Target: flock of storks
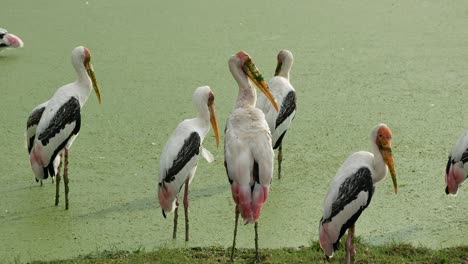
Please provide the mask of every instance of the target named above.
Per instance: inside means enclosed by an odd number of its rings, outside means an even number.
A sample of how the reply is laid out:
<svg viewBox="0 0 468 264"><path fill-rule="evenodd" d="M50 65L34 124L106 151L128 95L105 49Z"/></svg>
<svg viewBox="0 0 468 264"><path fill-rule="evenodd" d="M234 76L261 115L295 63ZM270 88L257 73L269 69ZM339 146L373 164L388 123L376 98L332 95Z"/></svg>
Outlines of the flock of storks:
<svg viewBox="0 0 468 264"><path fill-rule="evenodd" d="M258 221L262 208L268 197L274 169L274 149L278 149L278 177L281 178L282 140L296 113L296 93L289 80L290 70L293 64L293 54L287 50L281 50L278 54L275 75L267 84L247 53L242 50L228 59L229 70L239 86L239 93L233 109L226 123L224 141L224 163L235 204L235 222L231 261L234 255L239 214L245 223L254 223L255 239L256 259L259 260L258 245ZM37 181L41 182L50 175L56 179L56 190L55 205L58 205L62 162L64 166L65 208L68 209L68 151L79 132L81 123L80 112L93 88L100 103L101 97L92 65L90 52L87 48L80 46L72 50L72 63L77 75L77 80L59 88L49 100L38 105L31 112L27 121L26 137L31 167ZM375 184L385 178L389 169L396 194L397 180L393 162L391 145L392 133L386 124L378 124L370 132L371 152L361 151L351 154L344 162L331 182L324 203L323 214L319 226L319 242L327 258L331 258L346 230L348 234L346 242L346 260L349 264L355 252L353 242L355 223L364 209L369 205L375 189ZM197 117L182 121L175 129L165 145L160 157L158 194L163 216L174 212L173 239L176 235L179 201L177 196L184 186L185 240L189 241L188 200L188 188L195 174L200 155L211 163L214 159L213 155L201 145L212 125L218 147L219 143L218 123L214 104L215 96L210 87L204 86L196 89L193 95L193 102L198 113ZM468 130L466 130L455 145L449 157L446 170L446 194L456 194L459 187L468 176L468 169L463 166L468 160ZM0 49L22 47L24 42L18 37L0 28ZM263 92L258 97L249 80Z"/></svg>

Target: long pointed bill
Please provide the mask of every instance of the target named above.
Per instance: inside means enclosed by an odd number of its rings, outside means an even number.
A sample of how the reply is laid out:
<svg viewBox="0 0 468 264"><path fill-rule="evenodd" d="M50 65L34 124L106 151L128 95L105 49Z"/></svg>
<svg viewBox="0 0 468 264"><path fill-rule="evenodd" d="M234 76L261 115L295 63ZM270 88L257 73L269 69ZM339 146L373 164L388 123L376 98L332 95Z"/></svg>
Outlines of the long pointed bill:
<svg viewBox="0 0 468 264"><path fill-rule="evenodd" d="M216 140L216 144L219 149L220 140L219 135L218 124L215 109L214 104L211 104L209 107L210 116L210 120L215 136Z"/></svg>
<svg viewBox="0 0 468 264"><path fill-rule="evenodd" d="M384 161L387 165L390 171L391 177L392 179L395 192L396 193L398 192L397 179L397 178L394 166L393 158L392 153L391 144L388 140L388 142L381 142L382 146L380 147L380 151L382 155Z"/></svg>
<svg viewBox="0 0 468 264"><path fill-rule="evenodd" d="M280 111L274 97L273 96L268 86L264 80L258 69L255 65L251 60L252 59L247 59L242 67L243 70L252 81L265 95L270 101L273 105L276 111Z"/></svg>
<svg viewBox="0 0 468 264"><path fill-rule="evenodd" d="M101 96L99 88L97 82L93 67L91 63L89 62L85 64L85 67L90 78L92 82L93 87L96 94L97 95L99 104L101 104Z"/></svg>

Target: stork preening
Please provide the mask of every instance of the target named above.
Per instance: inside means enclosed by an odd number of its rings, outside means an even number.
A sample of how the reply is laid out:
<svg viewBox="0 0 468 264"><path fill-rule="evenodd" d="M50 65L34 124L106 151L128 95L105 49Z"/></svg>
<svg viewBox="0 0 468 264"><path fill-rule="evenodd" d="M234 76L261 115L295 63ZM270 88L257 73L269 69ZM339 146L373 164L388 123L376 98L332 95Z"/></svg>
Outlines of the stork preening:
<svg viewBox="0 0 468 264"><path fill-rule="evenodd" d="M55 204L57 207L59 200L59 195L60 173L58 173L59 165L55 166L58 156L63 150L64 154L64 171L63 175L65 190L65 208L68 209L69 205L68 197L69 189L68 184L69 180L68 175L68 152L73 142L76 138L80 130L81 122L81 108L86 102L93 88L101 104L101 98L100 91L98 87L93 67L90 61L91 57L89 50L85 47L79 46L72 50L72 63L77 75L77 81L64 85L58 89L49 101L38 107L36 114L36 118L40 115L30 154L30 164L37 180L47 179L49 175L56 176L56 191ZM33 116L35 112L33 109Z"/></svg>
<svg viewBox="0 0 468 264"><path fill-rule="evenodd" d="M176 128L168 140L161 154L159 170L158 199L162 209L162 213L165 219L168 213L174 212L174 217L173 238L176 239L178 212L178 194L185 184L183 201L185 216L185 240L189 241L189 226L188 211L189 203L188 198L189 186L195 175L200 155L210 163L214 160L212 154L202 146L203 141L210 129L210 122L213 129L217 146L219 146L219 139L218 124L215 112L214 99L214 93L207 85L196 89L193 95L193 102L198 112L198 116L194 118L182 121Z"/></svg>
<svg viewBox="0 0 468 264"><path fill-rule="evenodd" d="M0 52L7 48L20 48L24 46L23 42L20 38L13 34L9 33L8 32L6 29L0 28Z"/></svg>
<svg viewBox="0 0 468 264"><path fill-rule="evenodd" d="M248 54L243 50L229 58L229 68L239 87L239 93L233 110L227 121L224 142L225 161L224 163L229 181L231 185L232 196L235 203L235 223L233 244L231 254L231 260L233 260L236 240L239 212L245 223L254 223L256 256L259 260L258 249L258 220L260 216L262 207L268 198L269 190L273 174L273 162L274 155L269 127L261 110L255 107L256 97L256 90L249 84L249 78L266 96L276 110L278 110L277 104L266 83Z"/></svg>
<svg viewBox="0 0 468 264"><path fill-rule="evenodd" d="M446 169L446 178L445 176L446 183L446 187L445 191L447 195L448 194L456 195L459 188L462 184L468 177L468 166L465 167L465 165L468 161L468 130L465 130L460 137L454 146L448 158Z"/></svg>
<svg viewBox="0 0 468 264"><path fill-rule="evenodd" d="M372 129L370 136L372 148L372 152L361 151L351 154L344 162L333 179L325 198L324 204L323 215L319 225L319 237L320 245L324 252L327 258L331 258L334 252L338 247L339 240L348 229L348 235L346 243L346 257L347 263L351 263L351 258L355 253L353 242L355 227L355 223L365 208L370 204L375 188L375 184L385 178L388 170L390 170L395 192L397 194L397 180L393 160L391 145L392 134L389 128L384 124L380 124Z"/></svg>
<svg viewBox="0 0 468 264"><path fill-rule="evenodd" d="M36 131L37 126L48 103L48 101L45 102L35 107L30 113L27 121L25 137L28 154L30 154L35 141ZM62 154L59 155L58 154L53 162L54 171L55 170L60 175L61 157ZM35 177L36 183L40 181L36 178ZM42 187L43 183L41 179L40 183Z"/></svg>
<svg viewBox="0 0 468 264"><path fill-rule="evenodd" d="M279 112L275 109L264 94L259 94L256 107L262 110L265 115L265 117L271 132L272 142L273 149L278 149L278 178L281 178L281 164L283 156L282 153L282 144L285 134L296 114L296 92L289 80L290 73L293 63L293 54L288 50L281 50L277 56L277 66L275 71L275 75L268 83L269 88L276 101L280 104L280 108Z"/></svg>

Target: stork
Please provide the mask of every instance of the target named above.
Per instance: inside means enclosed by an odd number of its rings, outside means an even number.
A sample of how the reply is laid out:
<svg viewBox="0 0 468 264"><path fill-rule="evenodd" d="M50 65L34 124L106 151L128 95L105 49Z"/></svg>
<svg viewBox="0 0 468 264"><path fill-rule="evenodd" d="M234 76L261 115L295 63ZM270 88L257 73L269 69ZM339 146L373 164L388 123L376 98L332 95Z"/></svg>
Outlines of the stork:
<svg viewBox="0 0 468 264"><path fill-rule="evenodd" d="M48 101L45 102L35 107L30 113L27 121L25 135L26 145L28 152L28 154L30 154L34 143L36 132L36 130L37 126L48 103ZM57 155L53 163L54 169L57 173L58 174L60 174L61 158L62 153L61 155ZM41 187L43 184L42 180L41 179L40 183ZM35 177L36 183L40 181L36 178Z"/></svg>
<svg viewBox="0 0 468 264"><path fill-rule="evenodd" d="M446 169L446 178L445 176L446 183L446 187L445 191L447 195L448 194L456 195L459 188L462 184L468 177L468 166L465 167L465 165L468 161L468 130L465 130L460 137L454 146L448 158Z"/></svg>
<svg viewBox="0 0 468 264"><path fill-rule="evenodd" d="M273 96L280 105L280 110L279 112L274 109L264 94L260 94L257 100L256 107L262 110L264 114L272 135L272 143L273 149L278 149L278 178L281 179L281 164L283 156L282 153L282 142L287 130L295 116L296 112L296 92L289 80L290 71L293 64L293 54L288 50L281 50L277 56L277 66L275 72L275 76L268 82L268 86L270 89Z"/></svg>
<svg viewBox="0 0 468 264"><path fill-rule="evenodd" d="M20 38L13 34L9 33L8 32L6 29L0 28L0 52L7 48L20 48L24 46L23 42Z"/></svg>
<svg viewBox="0 0 468 264"><path fill-rule="evenodd" d="M346 243L347 254L346 255L347 263L351 263L351 258L355 253L353 242L355 227L355 223L363 211L369 204L375 189L375 184L385 178L389 168L392 179L395 193L397 193L397 180L393 160L391 145L392 134L389 128L384 124L379 124L372 129L370 136L372 148L372 152L361 151L351 154L344 162L333 179L325 198L322 218L319 225L319 237L320 245L328 259L332 257L334 252L338 247L339 240L348 229L348 235Z"/></svg>
<svg viewBox="0 0 468 264"><path fill-rule="evenodd" d="M277 104L266 83L248 54L243 50L229 58L229 68L239 87L239 93L233 110L227 121L224 142L225 160L224 164L231 187L232 197L236 204L235 211L235 219L234 236L231 254L231 261L233 261L237 231L239 212L246 223L254 223L256 256L259 261L258 246L258 220L260 216L262 207L268 197L270 184L272 180L274 156L270 131L263 112L255 107L256 97L256 91L250 84L248 78L263 92L276 110L278 110Z"/></svg>
<svg viewBox="0 0 468 264"><path fill-rule="evenodd" d="M188 188L195 175L200 154L210 163L214 160L212 154L202 146L203 141L210 129L210 122L213 129L217 146L219 146L219 137L218 124L215 112L214 99L214 93L207 85L196 89L193 95L193 102L198 112L198 116L194 118L182 121L175 129L165 145L160 157L158 195L164 219L168 213L174 212L174 217L173 238L176 239L178 211L178 194L185 184L183 201L185 216L185 241L189 241L189 228L188 209L189 205L188 196Z"/></svg>
<svg viewBox="0 0 468 264"><path fill-rule="evenodd" d="M63 175L65 190L65 209L69 209L69 202L68 197L69 189L68 184L69 180L68 175L68 152L73 142L76 138L80 130L81 122L81 109L86 102L93 88L100 104L101 100L100 91L98 87L93 67L90 61L91 57L89 50L84 47L80 46L73 49L72 54L72 63L77 75L77 81L67 84L59 88L45 106L37 126L33 145L30 154L30 164L37 180L47 179L49 175L56 176L56 193L55 204L57 207L59 200L59 192L60 176L55 165L57 156L64 150L64 171Z"/></svg>

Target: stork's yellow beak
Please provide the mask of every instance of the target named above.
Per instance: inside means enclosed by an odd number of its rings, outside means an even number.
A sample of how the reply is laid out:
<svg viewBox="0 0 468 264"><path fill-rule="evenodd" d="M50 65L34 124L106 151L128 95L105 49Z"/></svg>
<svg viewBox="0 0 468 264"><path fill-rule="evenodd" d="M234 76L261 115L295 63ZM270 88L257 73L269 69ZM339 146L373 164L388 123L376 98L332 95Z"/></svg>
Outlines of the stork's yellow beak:
<svg viewBox="0 0 468 264"><path fill-rule="evenodd" d="M267 84L260 73L258 69L255 65L250 58L245 61L245 62L242 67L243 70L249 78L265 95L273 105L276 111L280 111L274 97L273 96Z"/></svg>
<svg viewBox="0 0 468 264"><path fill-rule="evenodd" d="M393 183L395 193L399 192L398 191L397 180L396 172L395 171L392 153L391 145L391 141L387 139L382 139L380 140L381 146L378 146L384 161L387 165L390 171L391 176Z"/></svg>
<svg viewBox="0 0 468 264"><path fill-rule="evenodd" d="M93 66L88 60L85 64L85 67L90 78L91 79L93 88L98 98L98 101L100 105L101 103L101 96L99 88L97 82L93 67Z"/></svg>
<svg viewBox="0 0 468 264"><path fill-rule="evenodd" d="M219 136L218 123L215 110L214 101L214 93L212 98L210 95L208 106L210 114L210 122L212 126L215 136L216 140L216 144L219 149L220 140Z"/></svg>

